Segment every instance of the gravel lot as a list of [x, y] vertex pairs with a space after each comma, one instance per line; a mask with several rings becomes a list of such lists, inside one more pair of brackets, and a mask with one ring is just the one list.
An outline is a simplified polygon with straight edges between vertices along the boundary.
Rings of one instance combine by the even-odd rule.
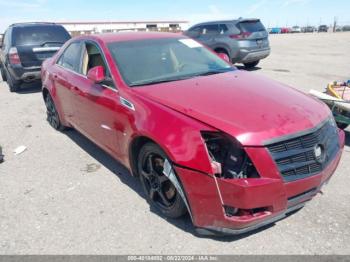
[[[166, 220], [149, 207], [143, 197], [139, 181], [131, 177], [125, 169], [86, 139], [75, 131], [60, 133], [53, 130], [45, 121], [45, 110], [39, 89], [31, 86], [19, 94], [11, 94], [4, 82], [0, 81], [0, 143], [3, 147], [6, 161], [0, 165], [0, 254], [220, 254], [350, 254], [350, 168], [347, 164], [350, 160], [350, 133], [347, 131], [347, 145], [340, 165], [332, 180], [324, 189], [324, 195], [319, 195], [302, 210], [274, 225], [250, 234], [237, 237], [215, 238], [201, 238], [195, 235], [189, 218], [178, 220]], [[307, 92], [310, 88], [322, 90], [329, 81], [350, 79], [350, 65], [350, 33], [326, 34], [313, 34], [277, 35], [271, 36], [272, 55], [260, 64], [260, 68], [251, 73], [264, 75]], [[13, 149], [24, 144], [28, 150], [14, 157]]]

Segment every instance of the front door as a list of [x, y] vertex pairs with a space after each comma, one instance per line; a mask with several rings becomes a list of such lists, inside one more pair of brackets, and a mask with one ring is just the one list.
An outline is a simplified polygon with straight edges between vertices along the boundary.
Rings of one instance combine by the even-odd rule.
[[116, 127], [118, 124], [116, 110], [119, 104], [119, 93], [111, 80], [109, 84], [96, 84], [87, 78], [87, 74], [90, 69], [97, 66], [103, 66], [105, 70], [105, 74], [107, 78], [110, 78], [110, 72], [103, 54], [97, 43], [94, 43], [89, 41], [83, 43], [83, 52], [80, 71], [81, 76], [77, 78], [74, 84], [73, 90], [75, 102], [74, 103], [74, 112], [75, 110], [74, 121], [77, 129], [107, 151], [113, 154], [117, 154], [118, 148], [116, 131]]

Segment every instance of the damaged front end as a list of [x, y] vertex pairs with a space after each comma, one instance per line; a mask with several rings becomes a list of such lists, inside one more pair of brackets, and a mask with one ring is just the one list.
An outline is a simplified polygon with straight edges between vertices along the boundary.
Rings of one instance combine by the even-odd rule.
[[233, 205], [231, 199], [225, 201], [228, 197], [224, 194], [227, 192], [227, 188], [238, 190], [241, 192], [245, 192], [247, 187], [250, 183], [251, 179], [257, 179], [261, 178], [256, 168], [245, 150], [237, 140], [225, 134], [217, 132], [202, 132], [202, 136], [206, 145], [212, 166], [215, 181], [225, 216], [236, 221], [252, 221], [256, 218], [266, 216], [271, 214], [271, 207], [267, 206], [254, 206], [251, 208], [246, 208], [245, 206]]
[[217, 132], [202, 132], [202, 136], [205, 142], [212, 165], [215, 176], [219, 178], [230, 179], [256, 178], [260, 177], [257, 171], [249, 157], [239, 142], [232, 138], [227, 135]]
[[[206, 235], [219, 234], [242, 234], [275, 222], [283, 218], [290, 213], [301, 208], [320, 191], [321, 187], [329, 180], [338, 165], [341, 155], [341, 149], [327, 165], [325, 169], [311, 176], [293, 181], [285, 181], [267, 146], [242, 146], [236, 139], [229, 135], [221, 132], [210, 132], [206, 131], [200, 133], [208, 154], [208, 159], [211, 165], [211, 173], [206, 173], [178, 166], [175, 167], [187, 195], [188, 203], [191, 208], [193, 221], [198, 233]], [[344, 144], [344, 134], [339, 132], [339, 141], [342, 149]]]

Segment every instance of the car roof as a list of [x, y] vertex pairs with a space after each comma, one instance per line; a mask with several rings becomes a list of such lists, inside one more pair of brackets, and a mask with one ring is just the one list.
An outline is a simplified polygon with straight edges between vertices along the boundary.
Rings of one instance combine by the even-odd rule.
[[238, 18], [240, 19], [224, 20], [209, 21], [196, 24], [191, 27], [192, 28], [196, 26], [206, 25], [213, 24], [221, 24], [236, 23], [243, 22], [256, 21], [260, 21], [260, 19], [256, 18]]
[[27, 22], [25, 23], [15, 23], [10, 25], [10, 27], [18, 27], [35, 26], [43, 26], [52, 25], [59, 26], [59, 24], [46, 22]]
[[74, 39], [90, 40], [101, 41], [106, 43], [115, 42], [133, 41], [136, 40], [156, 39], [167, 38], [185, 38], [187, 37], [179, 33], [174, 33], [152, 32], [119, 32], [117, 33], [113, 33], [95, 34], [75, 37]]

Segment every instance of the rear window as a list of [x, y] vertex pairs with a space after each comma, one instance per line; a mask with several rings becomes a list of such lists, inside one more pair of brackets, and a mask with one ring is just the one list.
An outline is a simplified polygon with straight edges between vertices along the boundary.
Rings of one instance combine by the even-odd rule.
[[265, 31], [266, 30], [264, 26], [259, 20], [254, 20], [256, 21], [247, 21], [241, 22], [237, 25], [239, 29], [243, 32], [247, 32], [252, 33], [256, 32]]
[[24, 26], [22, 27], [15, 27], [13, 30], [13, 42], [14, 46], [29, 45], [54, 46], [61, 45], [71, 38], [66, 30], [61, 26]]

